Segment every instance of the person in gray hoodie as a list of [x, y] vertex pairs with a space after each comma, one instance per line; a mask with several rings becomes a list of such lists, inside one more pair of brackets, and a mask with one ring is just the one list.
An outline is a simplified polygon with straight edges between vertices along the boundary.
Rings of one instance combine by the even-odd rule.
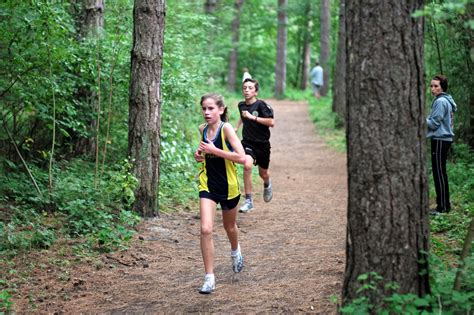
[[435, 186], [437, 207], [429, 213], [436, 215], [440, 213], [449, 212], [451, 208], [449, 190], [448, 178], [446, 170], [447, 155], [453, 141], [454, 134], [453, 129], [454, 119], [454, 113], [457, 107], [451, 95], [447, 94], [448, 86], [448, 81], [446, 77], [442, 75], [437, 75], [432, 78], [430, 86], [431, 92], [435, 98], [432, 103], [430, 115], [426, 119], [428, 130], [427, 137], [431, 139], [431, 151], [432, 169]]

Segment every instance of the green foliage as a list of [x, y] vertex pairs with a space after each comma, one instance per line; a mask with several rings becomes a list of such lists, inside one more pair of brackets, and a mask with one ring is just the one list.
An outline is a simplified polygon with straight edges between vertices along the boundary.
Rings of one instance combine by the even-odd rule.
[[428, 16], [436, 20], [441, 21], [446, 21], [462, 17], [464, 21], [463, 26], [470, 29], [474, 30], [474, 19], [464, 19], [469, 16], [469, 5], [474, 4], [474, 0], [452, 0], [439, 3], [432, 2], [427, 4], [422, 10], [419, 10], [414, 13], [414, 17], [424, 16]]
[[[193, 155], [199, 139], [198, 127], [202, 120], [199, 102], [200, 96], [205, 93], [210, 92], [209, 88], [213, 88], [213, 73], [225, 67], [223, 58], [210, 49], [207, 36], [210, 29], [216, 32], [220, 28], [219, 24], [213, 25], [213, 17], [195, 13], [202, 11], [203, 5], [197, 8], [196, 4], [179, 1], [171, 1], [168, 5], [166, 34], [165, 38], [163, 68], [162, 87], [163, 102], [162, 107], [162, 121], [160, 163], [160, 188], [159, 192], [160, 210], [168, 210], [177, 205], [187, 204], [189, 200], [196, 197], [197, 189], [194, 180], [197, 171]], [[205, 52], [209, 51], [204, 59], [202, 54], [195, 54], [196, 51]]]
[[[105, 173], [97, 188], [94, 188], [93, 164], [77, 160], [73, 162], [61, 162], [55, 170], [56, 186], [54, 192], [48, 197], [38, 196], [29, 186], [24, 174], [16, 172], [10, 172], [9, 176], [2, 176], [0, 180], [0, 190], [2, 197], [2, 201], [9, 205], [7, 215], [0, 225], [0, 252], [50, 247], [58, 237], [63, 235], [77, 238], [88, 237], [91, 248], [97, 245], [102, 250], [109, 250], [117, 248], [128, 241], [133, 233], [133, 228], [139, 221], [139, 217], [128, 210], [134, 199], [133, 192], [137, 184], [137, 180], [130, 172], [130, 163], [125, 160], [122, 164], [118, 164], [115, 169]], [[47, 173], [33, 165], [32, 170], [38, 180], [41, 189], [46, 192], [47, 182]]]
[[0, 312], [9, 311], [10, 311], [13, 304], [13, 303], [11, 300], [11, 294], [6, 290], [0, 290]]
[[[430, 262], [432, 269], [431, 294], [421, 297], [411, 293], [402, 294], [398, 292], [399, 286], [395, 283], [388, 283], [384, 285], [387, 292], [393, 292], [384, 297], [381, 305], [374, 305], [370, 300], [370, 295], [377, 292], [377, 287], [383, 283], [383, 279], [379, 274], [372, 272], [360, 275], [357, 280], [362, 284], [357, 292], [358, 296], [348, 303], [342, 306], [339, 310], [342, 314], [382, 314], [386, 315], [393, 314], [441, 314], [469, 314], [474, 308], [474, 290], [472, 279], [467, 279], [464, 281], [465, 285], [462, 291], [456, 291], [452, 289], [454, 276], [456, 269], [449, 269], [448, 271], [442, 261], [433, 256]], [[474, 269], [474, 261], [472, 258], [466, 262], [468, 271]]]
[[311, 119], [315, 124], [318, 134], [321, 135], [330, 146], [341, 152], [346, 151], [346, 145], [345, 130], [336, 128], [336, 114], [332, 110], [332, 96], [330, 95], [323, 97], [319, 100], [317, 100], [307, 91], [307, 98], [310, 104], [309, 110]]

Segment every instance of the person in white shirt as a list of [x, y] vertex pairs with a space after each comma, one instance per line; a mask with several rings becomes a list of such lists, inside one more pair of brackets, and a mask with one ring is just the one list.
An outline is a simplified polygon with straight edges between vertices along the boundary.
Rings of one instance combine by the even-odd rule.
[[249, 72], [248, 68], [245, 67], [241, 70], [243, 70], [243, 74], [242, 81], [243, 82], [247, 79], [251, 79], [252, 77], [250, 73]]
[[320, 65], [318, 61], [316, 61], [315, 66], [311, 71], [310, 74], [311, 82], [314, 96], [319, 100], [320, 98], [320, 90], [324, 83], [323, 82], [323, 69]]

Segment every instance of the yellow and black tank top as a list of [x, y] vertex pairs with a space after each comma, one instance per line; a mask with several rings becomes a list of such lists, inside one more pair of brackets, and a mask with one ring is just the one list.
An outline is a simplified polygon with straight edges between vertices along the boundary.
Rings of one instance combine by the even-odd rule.
[[[222, 200], [229, 200], [235, 198], [240, 195], [238, 179], [237, 178], [237, 171], [235, 163], [212, 154], [205, 154], [205, 160], [200, 168], [199, 179], [199, 191], [205, 191], [213, 194], [218, 198]], [[207, 135], [208, 131], [208, 126], [207, 124], [203, 130], [202, 139], [207, 142], [212, 141], [216, 147], [223, 150], [232, 152], [234, 150], [229, 143], [225, 140], [225, 136], [223, 130], [224, 122], [221, 122], [214, 139], [208, 139]]]

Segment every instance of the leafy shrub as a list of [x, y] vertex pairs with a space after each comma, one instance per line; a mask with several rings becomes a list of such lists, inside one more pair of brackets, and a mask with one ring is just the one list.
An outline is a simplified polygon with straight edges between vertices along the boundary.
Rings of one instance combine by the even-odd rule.
[[11, 302], [11, 297], [10, 293], [6, 290], [0, 290], [0, 312], [9, 311], [10, 311], [13, 304], [12, 300]]
[[385, 288], [392, 290], [394, 293], [384, 298], [381, 305], [375, 305], [371, 304], [368, 297], [371, 293], [376, 291], [379, 284], [383, 282], [383, 278], [375, 272], [360, 275], [357, 280], [361, 282], [361, 286], [358, 292], [358, 296], [349, 303], [341, 307], [339, 311], [343, 314], [368, 314], [370, 313], [381, 314], [469, 314], [474, 308], [474, 280], [472, 275], [474, 267], [474, 255], [465, 261], [465, 277], [463, 282], [462, 291], [457, 291], [453, 290], [453, 284], [456, 268], [448, 268], [440, 259], [435, 256], [430, 257], [431, 272], [432, 271], [430, 282], [431, 288], [431, 293], [421, 298], [415, 294], [401, 294], [395, 291], [400, 287], [396, 284], [392, 283], [385, 284]]

